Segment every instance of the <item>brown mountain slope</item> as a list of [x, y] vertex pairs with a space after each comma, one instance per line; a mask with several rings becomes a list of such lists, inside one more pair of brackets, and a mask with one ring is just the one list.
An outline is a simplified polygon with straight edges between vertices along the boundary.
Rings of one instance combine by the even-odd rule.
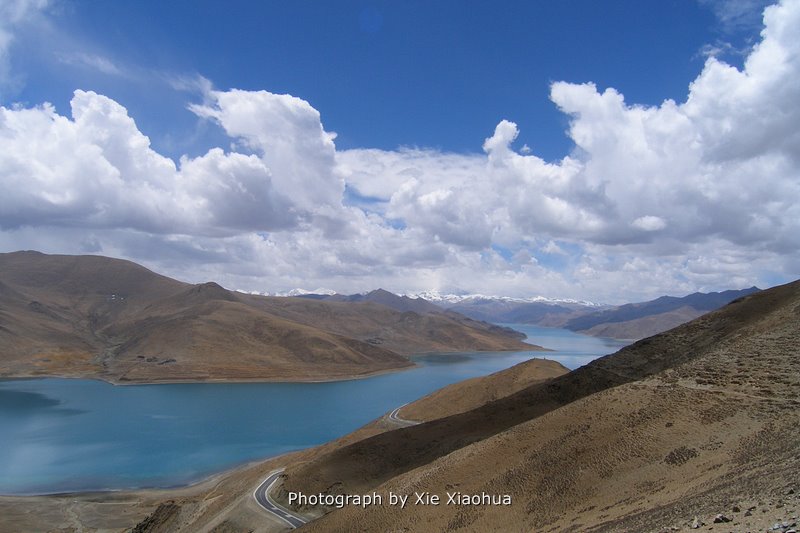
[[406, 296], [400, 296], [380, 288], [365, 294], [358, 294], [344, 295], [340, 294], [326, 295], [313, 294], [301, 296], [303, 298], [310, 298], [328, 301], [351, 302], [370, 302], [377, 303], [402, 312], [413, 311], [421, 314], [435, 312], [441, 312], [443, 309], [435, 304], [421, 298], [413, 298]]
[[601, 337], [608, 337], [618, 339], [639, 339], [651, 336], [678, 326], [702, 315], [707, 311], [701, 311], [689, 306], [685, 306], [680, 308], [666, 312], [620, 322], [598, 324], [588, 329], [579, 332], [584, 334]]
[[705, 293], [696, 292], [683, 297], [663, 296], [650, 301], [626, 304], [617, 307], [586, 313], [581, 313], [576, 316], [567, 317], [559, 326], [586, 334], [624, 339], [638, 340], [670, 329], [706, 313], [717, 309], [736, 299], [760, 291], [756, 286], [744, 289]]
[[287, 298], [266, 298], [231, 292], [213, 283], [191, 285], [161, 276], [131, 262], [96, 256], [59, 256], [30, 252], [0, 253], [0, 376], [60, 375], [98, 377], [111, 381], [141, 381], [235, 379], [319, 380], [358, 376], [412, 366], [404, 354], [421, 351], [532, 349], [520, 341], [521, 334], [458, 317], [398, 312], [377, 304], [339, 304]]
[[101, 359], [111, 344], [102, 334], [102, 329], [115, 320], [135, 314], [154, 301], [186, 289], [189, 285], [156, 274], [134, 263], [104, 257], [47, 255], [35, 252], [0, 253], [0, 283], [13, 292], [13, 297], [4, 291], [0, 296], [0, 376], [55, 374], [77, 376], [94, 374], [101, 370]]
[[488, 376], [469, 379], [447, 386], [403, 407], [397, 414], [401, 419], [416, 421], [427, 421], [469, 411], [487, 403], [515, 393], [534, 384], [561, 376], [569, 372], [567, 368], [556, 361], [544, 359], [534, 358]]
[[373, 302], [360, 302], [354, 303], [321, 301], [302, 298], [288, 298], [241, 295], [242, 299], [249, 304], [291, 321], [312, 326], [341, 335], [360, 340], [406, 355], [428, 352], [469, 351], [536, 350], [542, 348], [523, 343], [524, 335], [513, 330], [470, 319], [456, 313], [417, 313], [412, 311], [400, 312]]
[[268, 315], [242, 303], [225, 299], [212, 299], [168, 312], [159, 307], [149, 309], [148, 318], [116, 325], [108, 333], [127, 340], [114, 349], [114, 357], [107, 363], [106, 370], [123, 381], [152, 380], [152, 367], [158, 364], [158, 380], [252, 379], [261, 377], [293, 379], [328, 379], [339, 376], [355, 376], [410, 366], [410, 362], [404, 357], [375, 346]]
[[404, 530], [478, 531], [634, 530], [661, 530], [674, 524], [686, 526], [695, 513], [706, 517], [731, 510], [734, 504], [778, 493], [794, 482], [800, 463], [800, 445], [795, 431], [800, 414], [800, 281], [741, 299], [685, 325], [637, 343], [582, 368], [468, 412], [371, 437], [342, 448], [289, 471], [283, 491], [361, 493], [367, 491], [410, 493], [427, 490], [446, 499], [447, 492], [509, 494], [514, 502], [509, 506], [414, 506], [401, 510], [387, 505], [336, 510], [307, 527], [313, 531], [351, 531], [354, 523], [361, 531]]

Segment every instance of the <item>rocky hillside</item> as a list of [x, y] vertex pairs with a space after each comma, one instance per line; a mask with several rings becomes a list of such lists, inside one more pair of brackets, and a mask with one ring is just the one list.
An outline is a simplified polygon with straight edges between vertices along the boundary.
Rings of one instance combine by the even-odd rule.
[[466, 412], [375, 435], [341, 446], [287, 471], [283, 492], [400, 493], [428, 492], [446, 498], [447, 493], [509, 495], [512, 505], [418, 505], [402, 508], [387, 505], [335, 510], [306, 526], [311, 531], [350, 531], [355, 523], [362, 530], [416, 530], [419, 523], [437, 531], [563, 531], [658, 531], [687, 528], [696, 520], [711, 526], [717, 513], [731, 520], [724, 531], [745, 529], [754, 520], [747, 510], [756, 502], [779, 501], [797, 481], [795, 473], [800, 470], [800, 440], [793, 429], [800, 421], [800, 281], [751, 295], [668, 332], [641, 341], [572, 372], [530, 386]]

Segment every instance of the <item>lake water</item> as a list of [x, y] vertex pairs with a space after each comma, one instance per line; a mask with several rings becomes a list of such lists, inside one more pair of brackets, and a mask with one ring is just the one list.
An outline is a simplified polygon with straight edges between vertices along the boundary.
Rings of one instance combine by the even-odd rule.
[[359, 380], [322, 383], [167, 384], [115, 386], [95, 380], [58, 379], [0, 380], [0, 494], [27, 494], [149, 487], [169, 487], [188, 483], [242, 463], [324, 443], [345, 434], [397, 407], [451, 383], [497, 371], [534, 357], [556, 359], [572, 369], [600, 356], [615, 351], [625, 343], [579, 335], [565, 330], [523, 325], [512, 325], [530, 336], [527, 341], [557, 350], [553, 352], [475, 353], [417, 356], [418, 368]]
[[547, 328], [533, 325], [519, 324], [502, 324], [529, 335], [525, 342], [539, 345], [555, 351], [551, 353], [538, 354], [538, 356], [556, 360], [571, 370], [584, 365], [600, 356], [613, 353], [632, 342], [606, 338], [599, 338], [575, 333], [568, 330], [557, 328]]

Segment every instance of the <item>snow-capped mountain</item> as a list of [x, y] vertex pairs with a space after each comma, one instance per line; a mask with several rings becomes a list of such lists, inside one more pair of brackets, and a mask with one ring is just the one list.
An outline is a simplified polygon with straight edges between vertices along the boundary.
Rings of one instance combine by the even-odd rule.
[[336, 294], [336, 291], [330, 289], [322, 288], [318, 288], [314, 290], [308, 290], [300, 288], [296, 288], [286, 292], [279, 292], [274, 295], [278, 296], [282, 296], [291, 297], [302, 296], [311, 294], [328, 295], [328, 296]]
[[474, 293], [470, 294], [444, 294], [434, 290], [428, 290], [412, 293], [406, 293], [403, 295], [413, 298], [422, 298], [428, 301], [442, 305], [452, 305], [466, 301], [492, 300], [495, 301], [519, 303], [539, 303], [559, 305], [569, 304], [590, 307], [603, 307], [605, 305], [589, 301], [561, 298], [551, 298], [540, 296], [536, 296], [525, 298], [502, 296], [493, 296]]
[[336, 292], [330, 289], [320, 288], [313, 290], [308, 290], [300, 288], [296, 288], [288, 291], [271, 292], [265, 291], [251, 291], [247, 290], [233, 289], [237, 292], [254, 295], [266, 296], [289, 297], [303, 296], [312, 294], [330, 296], [337, 294]]

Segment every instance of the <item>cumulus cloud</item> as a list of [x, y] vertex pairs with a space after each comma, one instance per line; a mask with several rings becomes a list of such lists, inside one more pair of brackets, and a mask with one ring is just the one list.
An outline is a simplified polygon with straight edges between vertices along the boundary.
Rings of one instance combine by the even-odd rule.
[[[388, 213], [446, 242], [467, 248], [484, 247], [501, 239], [519, 246], [530, 240], [569, 239], [599, 254], [619, 254], [619, 246], [635, 247], [637, 253], [660, 258], [679, 254], [685, 258], [691, 248], [715, 243], [704, 252], [710, 256], [729, 246], [751, 254], [771, 253], [797, 255], [800, 231], [800, 145], [798, 141], [800, 113], [800, 40], [792, 29], [800, 26], [800, 3], [790, 0], [765, 9], [761, 39], [748, 56], [741, 70], [710, 57], [698, 77], [692, 82], [687, 102], [666, 101], [657, 106], [630, 105], [616, 88], [598, 89], [594, 84], [554, 83], [551, 88], [551, 100], [571, 118], [568, 134], [576, 145], [573, 154], [554, 164], [510, 148], [518, 133], [514, 123], [503, 120], [484, 144], [484, 161], [449, 155], [448, 166], [469, 171], [445, 172], [419, 157], [403, 157], [400, 153], [352, 152], [341, 158], [362, 188], [383, 199], [389, 194], [379, 186], [395, 186]], [[369, 177], [388, 174], [390, 180], [372, 182]], [[674, 270], [671, 277], [675, 280], [688, 274]], [[368, 168], [372, 171], [359, 176], [356, 168]], [[593, 271], [585, 270], [580, 275], [591, 276]]]
[[553, 83], [551, 100], [571, 118], [569, 134], [576, 146], [575, 153], [554, 164], [510, 149], [518, 133], [515, 124], [504, 120], [483, 146], [487, 155], [484, 172], [472, 172], [477, 179], [438, 191], [434, 196], [410, 195], [408, 190], [423, 187], [418, 182], [400, 187], [393, 200], [407, 207], [411, 203], [420, 211], [435, 203], [437, 212], [452, 212], [446, 205], [473, 207], [478, 199], [494, 225], [508, 223], [527, 235], [573, 239], [609, 245], [654, 241], [651, 234], [658, 231], [662, 238], [698, 243], [716, 236], [735, 244], [787, 251], [796, 250], [798, 226], [800, 132], [796, 126], [800, 118], [799, 38], [790, 30], [800, 24], [800, 3], [788, 2], [766, 9], [762, 42], [755, 47], [741, 71], [711, 57], [690, 87], [689, 99], [680, 105], [671, 100], [649, 107], [626, 104], [623, 95], [611, 87], [601, 91], [593, 84]]
[[264, 91], [216, 90], [203, 77], [175, 82], [202, 95], [202, 102], [189, 106], [193, 113], [219, 125], [233, 141], [230, 151], [215, 147], [202, 156], [174, 161], [157, 153], [121, 104], [93, 92], [75, 91], [70, 117], [57, 114], [51, 106], [0, 108], [0, 183], [6, 192], [0, 202], [0, 246], [68, 252], [88, 250], [128, 257], [189, 280], [215, 279], [231, 287], [257, 291], [323, 286], [343, 291], [361, 291], [381, 286], [401, 292], [428, 289], [591, 298], [612, 302], [686, 292], [756, 284], [797, 276], [800, 248], [800, 42], [800, 0], [786, 0], [765, 10], [762, 36], [739, 69], [711, 56], [690, 86], [687, 101], [644, 106], [626, 102], [622, 91], [589, 83], [552, 83], [550, 98], [567, 117], [574, 150], [558, 162], [547, 162], [528, 149], [514, 150], [519, 127], [503, 119], [484, 141], [482, 154], [452, 154], [418, 148], [336, 150], [335, 134], [324, 129], [319, 111], [303, 99]]
[[179, 167], [171, 160], [154, 151], [124, 107], [110, 99], [92, 92], [76, 91], [71, 102], [72, 118], [61, 116], [49, 105], [32, 108], [0, 108], [0, 180], [5, 192], [0, 203], [0, 226], [6, 229], [19, 227], [56, 225], [95, 228], [124, 228], [151, 233], [226, 234], [243, 230], [268, 231], [293, 225], [294, 215], [292, 203], [272, 186], [269, 169], [256, 157], [214, 149], [199, 158], [182, 158]]
[[335, 173], [335, 134], [325, 131], [322, 125], [319, 112], [306, 101], [290, 95], [279, 95], [264, 91], [251, 92], [234, 89], [226, 92], [210, 91], [211, 104], [193, 105], [189, 108], [199, 116], [216, 120], [229, 136], [240, 140], [244, 146], [257, 153], [271, 170], [274, 182], [279, 189], [288, 193], [296, 204], [309, 211], [313, 211], [317, 206], [339, 206], [344, 189], [344, 181]]

